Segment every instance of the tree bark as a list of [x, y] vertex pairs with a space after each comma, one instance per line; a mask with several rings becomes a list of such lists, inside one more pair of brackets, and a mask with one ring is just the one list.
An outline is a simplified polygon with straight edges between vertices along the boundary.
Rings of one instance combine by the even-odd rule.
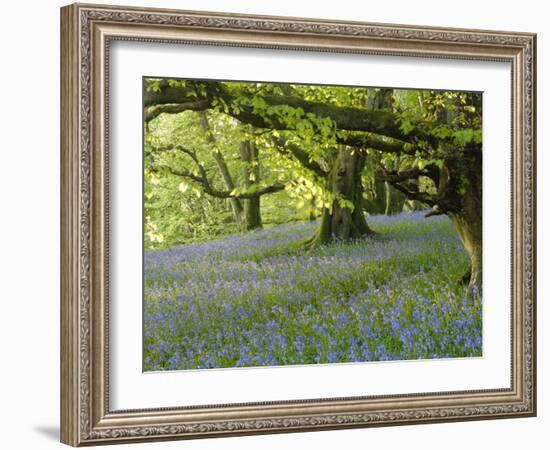
[[[217, 165], [220, 173], [224, 182], [225, 188], [229, 191], [233, 191], [235, 188], [233, 181], [228, 169], [227, 165], [223, 156], [218, 150], [214, 149], [213, 154], [213, 158]], [[236, 223], [242, 223], [243, 219], [243, 206], [241, 202], [238, 198], [232, 197], [228, 199], [231, 206], [235, 219]]]
[[[482, 152], [478, 151], [466, 155], [466, 158], [463, 157], [459, 163], [463, 169], [462, 175], [463, 179], [462, 184], [461, 207], [458, 211], [452, 212], [448, 212], [447, 214], [455, 226], [460, 239], [470, 259], [470, 268], [466, 275], [464, 281], [468, 283], [470, 290], [474, 290], [481, 295], [482, 288], [482, 169]], [[456, 186], [452, 188], [456, 191]], [[454, 169], [455, 174], [457, 169]]]
[[[347, 240], [362, 238], [374, 234], [368, 225], [363, 212], [363, 189], [361, 179], [361, 174], [364, 164], [364, 156], [359, 152], [354, 152], [348, 147], [340, 146], [328, 178], [329, 188], [337, 197], [333, 202], [330, 208], [323, 209], [320, 227], [312, 244], [325, 244], [334, 239]], [[351, 206], [341, 204], [341, 200], [351, 203]]]
[[[391, 185], [386, 180], [383, 184], [383, 198], [384, 206], [382, 212], [386, 215], [394, 214], [401, 212], [404, 202], [404, 195], [391, 187]], [[382, 109], [383, 110], [393, 111], [393, 89], [377, 89], [369, 91], [366, 107], [372, 110]], [[399, 156], [396, 156], [393, 162], [393, 169], [396, 170], [399, 168]], [[374, 143], [376, 147], [380, 148], [379, 143]]]
[[252, 198], [244, 200], [244, 226], [247, 231], [255, 229], [263, 228], [262, 218], [261, 220], [260, 195]]
[[[211, 131], [206, 112], [202, 111], [200, 113], [200, 122], [209, 143], [212, 147], [212, 155], [224, 182], [225, 187], [228, 191], [232, 191], [235, 189], [235, 185], [224, 158], [220, 151], [216, 147], [216, 141]], [[240, 200], [233, 197], [228, 199], [231, 206], [236, 223], [242, 225], [244, 217], [244, 213], [243, 206]]]
[[[259, 182], [260, 176], [258, 150], [255, 144], [252, 141], [248, 140], [242, 142], [239, 147], [241, 158], [244, 164], [243, 171], [243, 185], [247, 190]], [[243, 200], [244, 206], [244, 226], [247, 231], [263, 227], [261, 216], [260, 202], [261, 196], [257, 196]]]
[[464, 277], [464, 281], [467, 282], [470, 289], [476, 289], [477, 293], [481, 293], [482, 283], [482, 249], [481, 232], [482, 230], [481, 221], [474, 217], [464, 214], [450, 214], [449, 216], [454, 225], [466, 251], [470, 259], [470, 267]]
[[460, 239], [470, 259], [470, 267], [463, 280], [468, 283], [470, 290], [474, 290], [481, 295], [482, 287], [482, 211], [481, 190], [479, 185], [479, 189], [468, 189], [463, 196], [463, 209], [459, 212], [448, 214], [456, 229]]

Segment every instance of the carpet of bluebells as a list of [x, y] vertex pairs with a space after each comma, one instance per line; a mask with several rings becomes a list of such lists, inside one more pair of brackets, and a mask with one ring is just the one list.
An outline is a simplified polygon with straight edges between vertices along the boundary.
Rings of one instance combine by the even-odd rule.
[[453, 226], [444, 215], [425, 219], [422, 211], [391, 216], [370, 216], [369, 223], [378, 233], [375, 237], [353, 242], [337, 242], [308, 252], [302, 243], [316, 231], [317, 223], [283, 225], [209, 242], [146, 253], [144, 275], [144, 367], [146, 371], [165, 370], [421, 359], [481, 356], [482, 346], [481, 298], [473, 298], [459, 281], [469, 265]]

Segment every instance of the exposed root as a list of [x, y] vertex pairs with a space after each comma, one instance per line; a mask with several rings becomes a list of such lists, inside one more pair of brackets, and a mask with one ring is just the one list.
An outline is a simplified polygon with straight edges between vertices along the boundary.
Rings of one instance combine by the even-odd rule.
[[465, 274], [461, 277], [461, 283], [465, 285], [467, 285], [470, 283], [471, 275], [471, 267], [469, 267]]

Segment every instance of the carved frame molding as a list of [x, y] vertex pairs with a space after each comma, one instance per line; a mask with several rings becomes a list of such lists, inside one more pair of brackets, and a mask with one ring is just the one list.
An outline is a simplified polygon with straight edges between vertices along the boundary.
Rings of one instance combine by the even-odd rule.
[[[528, 416], [534, 416], [536, 411], [535, 266], [536, 229], [535, 193], [535, 68], [536, 38], [533, 34], [317, 20], [75, 4], [61, 9], [62, 102], [61, 121], [62, 210], [61, 297], [61, 440], [73, 446], [133, 441], [317, 430], [336, 428]], [[270, 48], [480, 60], [510, 61], [512, 68], [512, 152], [513, 164], [512, 247], [512, 385], [510, 389], [317, 400], [133, 411], [110, 411], [108, 405], [108, 223], [108, 121], [107, 100], [109, 44], [114, 39]]]

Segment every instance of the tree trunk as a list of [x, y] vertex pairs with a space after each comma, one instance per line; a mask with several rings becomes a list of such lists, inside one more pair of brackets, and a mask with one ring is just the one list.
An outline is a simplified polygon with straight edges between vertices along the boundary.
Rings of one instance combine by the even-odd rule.
[[470, 267], [463, 280], [469, 285], [470, 289], [476, 289], [477, 293], [481, 293], [482, 281], [482, 242], [481, 238], [482, 228], [481, 221], [476, 217], [472, 217], [467, 214], [453, 214], [449, 215], [457, 231], [463, 245], [470, 259]]
[[[255, 144], [251, 140], [241, 142], [239, 149], [241, 157], [244, 164], [242, 176], [243, 176], [243, 185], [247, 190], [259, 182], [260, 175], [258, 154], [258, 150]], [[260, 196], [256, 196], [249, 199], [243, 199], [244, 209], [244, 226], [247, 231], [263, 227], [261, 216], [260, 201]]]
[[312, 243], [323, 244], [335, 239], [348, 240], [361, 238], [374, 234], [368, 225], [363, 212], [363, 189], [361, 179], [361, 174], [364, 164], [364, 156], [358, 152], [354, 152], [348, 147], [340, 146], [328, 178], [329, 188], [337, 197], [333, 202], [331, 207], [323, 210], [320, 227], [316, 237]]
[[386, 215], [397, 214], [403, 211], [403, 207], [406, 200], [406, 198], [403, 194], [392, 187], [389, 182], [384, 182], [385, 188], [385, 203], [384, 214]]
[[261, 228], [263, 227], [261, 217], [260, 200], [261, 196], [257, 196], [249, 199], [244, 199], [244, 217], [243, 215], [245, 230], [251, 230]]
[[[388, 182], [383, 182], [383, 196], [380, 200], [383, 204], [383, 208], [381, 212], [386, 215], [398, 213], [402, 211], [405, 199], [403, 195], [391, 186]], [[369, 92], [366, 107], [370, 109], [374, 109], [393, 110], [393, 89], [374, 89]], [[394, 157], [392, 170], [398, 170], [400, 164], [398, 155]]]
[[385, 182], [381, 181], [375, 180], [372, 185], [365, 194], [363, 201], [364, 210], [371, 214], [384, 214], [386, 207], [386, 191]]
[[464, 278], [470, 289], [480, 294], [482, 290], [482, 195], [481, 152], [472, 157], [474, 158], [466, 167], [472, 168], [465, 173], [466, 182], [464, 192], [461, 197], [462, 208], [457, 212], [450, 212], [448, 215], [455, 227], [462, 243], [470, 259], [470, 267]]
[[[217, 144], [210, 128], [206, 112], [202, 111], [200, 114], [200, 122], [208, 141], [212, 147], [212, 155], [222, 178], [226, 189], [230, 191], [235, 190], [235, 185], [226, 162], [222, 154], [216, 146]], [[243, 207], [240, 200], [237, 198], [232, 197], [227, 200], [231, 206], [236, 223], [242, 226], [243, 220]]]
[[[215, 161], [223, 180], [226, 189], [232, 191], [235, 187], [231, 176], [228, 169], [227, 165], [223, 156], [218, 150], [214, 149], [213, 153], [213, 157]], [[243, 220], [243, 206], [239, 198], [231, 197], [228, 200], [231, 206], [235, 220], [238, 224], [242, 224]]]

